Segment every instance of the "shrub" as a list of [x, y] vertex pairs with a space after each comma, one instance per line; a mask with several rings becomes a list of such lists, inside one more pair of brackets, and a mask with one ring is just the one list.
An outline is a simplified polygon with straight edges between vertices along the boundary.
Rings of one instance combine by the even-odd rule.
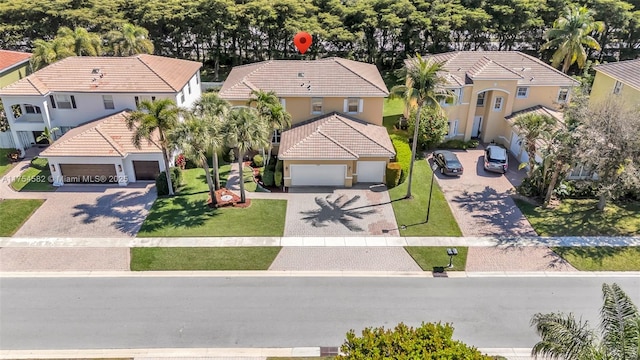
[[226, 148], [225, 148], [223, 152], [223, 156], [222, 157], [225, 162], [229, 163], [233, 163], [236, 159], [235, 157], [235, 153], [234, 149]]
[[[166, 176], [166, 172], [162, 171], [156, 179], [156, 188], [158, 196], [164, 196], [169, 194], [167, 181]], [[181, 173], [179, 173], [180, 169], [178, 168], [171, 168], [171, 177], [174, 193], [176, 192], [180, 180], [177, 176], [181, 177]], [[178, 176], [177, 174], [174, 169], [178, 169]]]
[[186, 165], [186, 158], [183, 154], [179, 154], [177, 158], [176, 159], [176, 165], [181, 169], [185, 169]]
[[263, 167], [264, 165], [264, 160], [262, 156], [258, 154], [256, 154], [253, 158], [253, 163], [254, 167]]
[[479, 144], [478, 140], [472, 140], [466, 141], [458, 139], [453, 139], [440, 143], [437, 148], [448, 149], [455, 149], [464, 150], [472, 148], [476, 148]]
[[283, 165], [283, 161], [281, 160], [276, 161], [278, 162], [273, 162], [271, 163], [276, 163], [275, 169], [276, 171], [280, 171], [282, 172], [284, 167]]
[[280, 187], [282, 186], [283, 177], [283, 173], [282, 170], [276, 170], [275, 175], [274, 173], [275, 186]]
[[399, 163], [395, 162], [387, 164], [386, 173], [386, 184], [389, 189], [397, 186], [400, 180], [402, 172], [402, 167]]
[[275, 175], [274, 171], [268, 168], [266, 168], [263, 173], [262, 178], [263, 182], [265, 186], [270, 187], [274, 186], [275, 182]]
[[172, 177], [173, 178], [171, 178], [173, 182], [174, 190], [180, 186], [182, 182], [183, 178], [181, 169], [177, 167], [171, 167], [170, 169]]
[[12, 162], [16, 162], [20, 159], [21, 153], [21, 151], [17, 149], [13, 148], [15, 149], [10, 149], [8, 153], [7, 154], [8, 159]]
[[479, 144], [479, 141], [475, 139], [474, 139], [467, 141], [467, 148], [477, 148]]
[[398, 184], [403, 183], [408, 175], [412, 155], [410, 147], [407, 140], [398, 135], [391, 135], [392, 142], [396, 151], [396, 160], [400, 165], [402, 170], [400, 178]]
[[[428, 107], [423, 107], [420, 114], [421, 118], [418, 134], [418, 145], [422, 148], [430, 149], [443, 141], [448, 132], [448, 119], [445, 115], [438, 111]], [[413, 134], [416, 116], [416, 110], [413, 110], [408, 120], [409, 124], [409, 133]]]
[[597, 195], [597, 182], [592, 181], [588, 180], [566, 180], [561, 182], [561, 183], [556, 190], [556, 195], [562, 199], [567, 198], [581, 199], [588, 198], [595, 198]]

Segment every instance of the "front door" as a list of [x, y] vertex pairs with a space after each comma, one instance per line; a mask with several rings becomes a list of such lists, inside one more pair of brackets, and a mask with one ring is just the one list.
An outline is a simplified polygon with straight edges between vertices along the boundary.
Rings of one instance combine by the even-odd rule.
[[482, 116], [476, 116], [475, 115], [473, 124], [471, 137], [474, 138], [475, 138], [479, 137], [481, 125], [482, 123]]

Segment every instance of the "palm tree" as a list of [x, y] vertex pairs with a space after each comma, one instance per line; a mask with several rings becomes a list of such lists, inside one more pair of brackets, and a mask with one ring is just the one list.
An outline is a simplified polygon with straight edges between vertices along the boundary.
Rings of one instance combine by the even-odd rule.
[[75, 55], [71, 49], [70, 51], [70, 43], [68, 38], [56, 38], [50, 41], [46, 41], [41, 39], [34, 40], [34, 49], [33, 54], [30, 60], [32, 68], [35, 71], [64, 58]]
[[148, 29], [128, 23], [124, 23], [121, 30], [115, 30], [108, 33], [107, 36], [109, 46], [115, 56], [130, 56], [143, 53], [149, 54], [153, 53], [154, 49], [153, 42], [148, 37]]
[[152, 101], [142, 101], [138, 106], [138, 110], [131, 113], [127, 118], [127, 125], [130, 130], [136, 130], [132, 140], [133, 144], [138, 148], [144, 139], [149, 141], [158, 140], [162, 151], [168, 187], [170, 196], [174, 195], [170, 173], [169, 160], [169, 156], [171, 145], [167, 138], [167, 134], [173, 130], [178, 124], [178, 117], [182, 112], [171, 99], [163, 99]]
[[270, 138], [269, 130], [264, 122], [260, 119], [259, 115], [255, 109], [246, 107], [235, 107], [230, 110], [227, 122], [223, 126], [223, 134], [229, 146], [237, 149], [238, 155], [237, 159], [239, 168], [240, 180], [241, 201], [243, 204], [246, 200], [243, 173], [244, 175], [243, 160], [245, 153], [249, 150], [264, 147], [268, 144]]
[[78, 56], [97, 56], [101, 54], [102, 40], [98, 34], [89, 32], [84, 28], [77, 27], [73, 30], [67, 27], [61, 27], [57, 33], [57, 37], [68, 39], [71, 51]]
[[600, 322], [601, 338], [599, 342], [595, 331], [590, 328], [587, 321], [576, 320], [572, 313], [566, 315], [561, 313], [535, 314], [532, 318], [531, 323], [542, 340], [534, 345], [532, 349], [532, 356], [546, 356], [555, 359], [575, 360], [592, 359], [637, 359], [640, 351], [640, 313], [631, 300], [617, 284], [609, 285], [605, 283], [602, 287], [603, 297], [603, 305], [600, 312]]
[[577, 5], [570, 5], [565, 10], [564, 14], [554, 21], [553, 28], [548, 30], [546, 34], [548, 41], [541, 47], [541, 51], [551, 48], [556, 49], [552, 57], [552, 66], [557, 67], [562, 63], [562, 72], [567, 73], [571, 65], [577, 61], [578, 65], [581, 70], [586, 64], [587, 55], [584, 46], [600, 51], [600, 46], [596, 40], [590, 35], [594, 32], [601, 33], [604, 29], [604, 23], [600, 21], [595, 21], [593, 17], [594, 13], [586, 7]]
[[60, 129], [56, 127], [50, 129], [47, 127], [45, 127], [41, 134], [36, 138], [36, 142], [39, 142], [43, 140], [47, 140], [50, 146], [54, 141], [54, 133]]
[[[194, 104], [192, 108], [192, 113], [203, 121], [210, 122], [213, 128], [219, 128], [229, 113], [230, 105], [226, 100], [220, 98], [217, 93], [211, 92], [205, 92]], [[223, 146], [220, 144], [212, 144], [212, 166], [214, 170], [215, 180], [215, 188], [216, 190], [220, 189], [220, 184], [218, 158], [218, 149]]]
[[208, 149], [219, 147], [222, 141], [222, 138], [212, 122], [203, 121], [188, 114], [187, 119], [183, 122], [179, 123], [173, 130], [168, 133], [169, 142], [178, 147], [184, 152], [187, 157], [197, 160], [204, 169], [207, 182], [213, 203], [215, 204], [215, 191], [211, 174], [206, 155]]
[[[266, 92], [261, 90], [252, 90], [251, 94], [251, 98], [248, 103], [249, 107], [255, 103], [259, 116], [267, 123], [268, 127], [272, 132], [285, 130], [291, 126], [291, 115], [285, 110], [275, 92], [271, 91]], [[272, 144], [269, 141], [268, 152], [268, 156], [265, 162], [268, 164], [271, 157]]]
[[405, 84], [394, 86], [391, 90], [390, 98], [402, 98], [405, 102], [405, 106], [412, 107], [417, 105], [417, 111], [413, 137], [412, 150], [412, 156], [410, 166], [406, 198], [412, 198], [411, 190], [414, 165], [417, 149], [419, 122], [421, 118], [421, 111], [424, 106], [431, 107], [441, 112], [440, 101], [441, 100], [451, 96], [443, 87], [446, 80], [439, 74], [444, 71], [442, 63], [435, 62], [432, 58], [424, 59], [418, 54], [414, 58], [410, 58], [405, 62], [405, 66], [399, 72], [400, 77], [405, 79]]
[[537, 145], [537, 141], [550, 138], [556, 121], [552, 116], [531, 113], [524, 115], [518, 116], [513, 124], [521, 130], [522, 142], [528, 155], [529, 168], [528, 173], [529, 177], [533, 176], [534, 170], [537, 163], [536, 160], [536, 155], [538, 150]]

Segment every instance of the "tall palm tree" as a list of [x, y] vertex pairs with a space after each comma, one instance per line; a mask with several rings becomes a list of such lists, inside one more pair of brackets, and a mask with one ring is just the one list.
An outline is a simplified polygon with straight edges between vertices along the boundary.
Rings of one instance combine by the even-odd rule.
[[553, 28], [548, 30], [546, 34], [548, 41], [541, 47], [541, 51], [551, 48], [556, 49], [552, 57], [552, 66], [557, 67], [562, 63], [562, 72], [567, 73], [571, 65], [577, 61], [580, 70], [585, 67], [587, 56], [584, 46], [600, 51], [600, 46], [596, 39], [590, 35], [594, 32], [601, 33], [604, 29], [604, 23], [600, 21], [595, 21], [593, 17], [594, 13], [586, 7], [573, 4], [567, 7], [563, 15], [554, 21]]
[[61, 27], [57, 33], [57, 37], [68, 39], [71, 51], [78, 56], [96, 56], [101, 55], [102, 41], [101, 37], [98, 34], [89, 32], [84, 28], [78, 27], [73, 30], [67, 27]]
[[[250, 99], [248, 103], [249, 106], [255, 104], [257, 110], [260, 116], [266, 123], [271, 132], [286, 130], [291, 126], [291, 115], [285, 110], [275, 92], [271, 91], [266, 92], [261, 90], [252, 90]], [[269, 163], [271, 156], [272, 143], [269, 141], [268, 152], [266, 162]]]
[[229, 116], [226, 122], [223, 126], [223, 134], [229, 146], [237, 149], [238, 155], [237, 159], [239, 168], [240, 180], [241, 202], [245, 203], [246, 197], [244, 187], [244, 181], [243, 176], [244, 172], [243, 165], [243, 160], [245, 153], [249, 150], [267, 146], [270, 138], [269, 130], [265, 123], [261, 120], [259, 114], [255, 109], [246, 107], [235, 107], [230, 110]]
[[34, 40], [34, 49], [33, 54], [30, 60], [32, 68], [35, 71], [64, 58], [75, 55], [71, 49], [69, 39], [65, 38], [56, 38], [50, 41], [46, 41], [41, 39]]
[[405, 84], [397, 85], [392, 88], [390, 94], [390, 98], [402, 98], [405, 102], [405, 106], [412, 107], [417, 106], [417, 111], [412, 144], [412, 156], [410, 166], [406, 198], [411, 198], [412, 180], [415, 160], [417, 149], [419, 123], [421, 118], [421, 111], [424, 106], [431, 107], [441, 112], [440, 101], [441, 100], [451, 96], [443, 87], [446, 81], [440, 74], [444, 71], [442, 63], [439, 63], [430, 58], [424, 60], [419, 54], [406, 60], [405, 65], [399, 72], [400, 78], [405, 80]]
[[206, 154], [208, 149], [219, 147], [222, 142], [222, 138], [218, 129], [214, 127], [214, 123], [200, 120], [192, 115], [188, 114], [186, 120], [178, 124], [173, 130], [168, 133], [169, 142], [182, 150], [187, 157], [197, 160], [204, 169], [207, 182], [213, 203], [215, 204], [215, 191], [210, 169], [207, 160]]
[[124, 23], [121, 30], [116, 30], [112, 31], [107, 34], [107, 40], [112, 52], [116, 56], [130, 56], [143, 53], [149, 54], [153, 53], [154, 49], [153, 42], [148, 37], [148, 29], [128, 23]]
[[556, 120], [551, 116], [532, 113], [524, 115], [518, 116], [513, 124], [521, 130], [522, 142], [525, 149], [528, 155], [529, 168], [528, 173], [529, 178], [533, 175], [536, 164], [536, 155], [538, 151], [537, 142], [541, 139], [546, 140], [550, 139], [556, 122]]
[[170, 174], [169, 159], [169, 154], [171, 149], [171, 145], [167, 138], [167, 134], [173, 130], [178, 124], [178, 117], [182, 112], [171, 99], [162, 99], [153, 101], [142, 101], [138, 106], [138, 110], [131, 113], [127, 118], [127, 125], [130, 130], [136, 130], [132, 139], [133, 144], [139, 148], [143, 140], [158, 140], [162, 151], [168, 187], [170, 196], [174, 195], [173, 187]]
[[572, 313], [567, 315], [560, 313], [536, 314], [532, 317], [531, 324], [542, 339], [532, 347], [532, 356], [545, 356], [554, 359], [576, 360], [591, 359], [606, 359], [625, 360], [638, 359], [640, 348], [640, 313], [626, 293], [616, 283], [609, 285], [605, 283], [602, 287], [603, 297], [603, 303], [600, 313], [600, 324], [601, 338], [599, 342], [595, 331], [590, 328], [587, 321], [576, 320]]
[[[217, 93], [211, 92], [206, 92], [193, 104], [192, 113], [204, 121], [211, 123], [212, 128], [219, 128], [229, 113], [230, 105], [226, 100], [220, 98]], [[223, 146], [220, 144], [212, 144], [212, 166], [214, 170], [215, 180], [215, 188], [216, 190], [220, 189], [220, 183], [218, 159], [218, 150]]]

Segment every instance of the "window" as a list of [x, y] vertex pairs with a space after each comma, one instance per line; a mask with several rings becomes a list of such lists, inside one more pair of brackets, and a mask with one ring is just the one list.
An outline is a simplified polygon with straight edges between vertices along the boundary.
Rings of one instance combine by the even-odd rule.
[[528, 87], [518, 87], [517, 90], [517, 98], [527, 98], [528, 96]]
[[458, 127], [458, 120], [453, 120], [455, 121], [448, 121], [448, 132], [446, 136], [447, 137], [454, 137], [457, 135]]
[[282, 98], [279, 98], [279, 101], [284, 111], [285, 109], [286, 111], [286, 99]]
[[281, 131], [279, 130], [275, 130], [273, 133], [271, 142], [275, 144], [276, 144], [280, 143], [281, 133]]
[[139, 96], [134, 96], [134, 100], [137, 108], [138, 106], [139, 108], [140, 100]]
[[71, 129], [74, 127], [66, 126], [61, 126], [60, 129], [61, 134], [63, 135]]
[[322, 114], [323, 112], [323, 99], [321, 98], [312, 98], [311, 100], [312, 114]]
[[451, 106], [456, 104], [461, 103], [461, 101], [462, 89], [457, 88], [455, 89], [447, 89], [448, 92], [450, 96], [440, 101], [441, 106]]
[[494, 101], [493, 111], [498, 111], [502, 110], [503, 101], [503, 97], [496, 97]]
[[54, 98], [55, 102], [52, 104], [54, 108], [57, 106], [60, 109], [74, 109], [76, 108], [75, 97], [72, 95], [55, 95]]
[[183, 103], [185, 102], [185, 96], [184, 92], [181, 92], [180, 95], [180, 102]]
[[156, 99], [156, 97], [155, 96], [151, 96], [151, 101], [155, 101]]
[[616, 95], [620, 93], [623, 87], [623, 85], [620, 81], [616, 81], [615, 86], [614, 84], [613, 94], [617, 94]]
[[29, 104], [27, 104], [24, 106], [26, 114], [40, 114], [41, 112], [40, 107]]
[[569, 90], [570, 89], [565, 88], [561, 88], [558, 95], [558, 102], [561, 103], [566, 103], [568, 98]]
[[189, 81], [187, 84], [187, 86], [186, 84], [188, 94], [191, 94], [191, 86]]
[[346, 109], [345, 109], [347, 113], [356, 113], [361, 112], [360, 105], [360, 99], [356, 98], [348, 98], [347, 100]]
[[477, 103], [477, 107], [484, 107], [485, 101], [486, 92], [483, 92], [478, 94]]
[[199, 84], [200, 82], [200, 75], [199, 71], [196, 75], [196, 84]]
[[115, 109], [113, 98], [113, 96], [111, 95], [102, 95], [104, 107], [106, 109]]

